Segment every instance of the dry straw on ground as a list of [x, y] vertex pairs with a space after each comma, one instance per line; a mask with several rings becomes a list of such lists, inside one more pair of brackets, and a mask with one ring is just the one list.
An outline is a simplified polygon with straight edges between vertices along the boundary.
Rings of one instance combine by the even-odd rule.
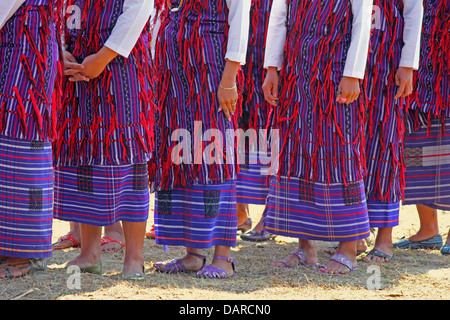
[[[295, 239], [279, 237], [274, 241], [259, 243], [244, 242], [239, 238], [237, 246], [232, 249], [232, 255], [237, 261], [237, 275], [234, 279], [220, 280], [196, 279], [195, 274], [167, 275], [154, 271], [151, 267], [153, 262], [183, 256], [183, 248], [171, 247], [169, 255], [153, 240], [145, 239], [145, 250], [147, 278], [141, 282], [127, 282], [120, 278], [124, 252], [102, 254], [102, 260], [106, 273], [102, 276], [82, 273], [80, 280], [80, 289], [70, 289], [69, 275], [60, 265], [78, 254], [78, 249], [55, 251], [52, 258], [48, 260], [49, 266], [47, 272], [40, 272], [17, 279], [0, 281], [0, 299], [33, 300], [109, 300], [113, 299], [140, 300], [296, 300], [304, 299], [339, 300], [400, 300], [404, 299], [433, 300], [450, 300], [450, 256], [442, 256], [438, 250], [394, 250], [397, 258], [388, 264], [376, 264], [379, 268], [380, 288], [374, 290], [369, 286], [378, 284], [373, 281], [372, 263], [361, 262], [364, 254], [359, 257], [359, 268], [350, 275], [332, 277], [318, 274], [306, 268], [281, 269], [270, 266], [270, 262], [284, 258], [288, 254], [296, 247]], [[418, 215], [414, 206], [402, 207], [400, 225], [394, 229], [394, 241], [401, 237], [413, 234], [419, 227]], [[450, 213], [439, 212], [440, 231], [445, 238], [450, 227]], [[69, 226], [67, 222], [55, 221], [53, 239], [57, 239], [68, 231]], [[322, 251], [329, 243], [317, 242], [320, 262], [325, 263], [330, 256]], [[251, 206], [251, 214], [254, 224], [258, 221], [263, 209], [261, 206]], [[211, 249], [207, 254], [210, 262], [213, 253]], [[150, 214], [149, 228], [154, 220]], [[373, 237], [369, 243], [373, 245]]]

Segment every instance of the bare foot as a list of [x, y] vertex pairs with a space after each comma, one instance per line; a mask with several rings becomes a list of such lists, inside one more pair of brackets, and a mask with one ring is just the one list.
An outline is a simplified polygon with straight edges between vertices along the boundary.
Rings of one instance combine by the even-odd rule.
[[[357, 241], [357, 253], [362, 253], [366, 251], [367, 251], [368, 247], [365, 239], [361, 239]], [[324, 249], [324, 252], [328, 253], [332, 255], [336, 253], [337, 251], [337, 249], [333, 247], [329, 247]]]
[[[349, 260], [349, 262], [353, 265], [353, 269], [357, 267], [356, 252], [356, 241], [351, 241], [347, 242], [341, 242], [338, 249], [336, 253], [342, 255]], [[325, 267], [318, 268], [321, 272], [331, 274], [346, 274], [352, 271], [350, 268], [343, 264], [336, 261], [330, 259]]]

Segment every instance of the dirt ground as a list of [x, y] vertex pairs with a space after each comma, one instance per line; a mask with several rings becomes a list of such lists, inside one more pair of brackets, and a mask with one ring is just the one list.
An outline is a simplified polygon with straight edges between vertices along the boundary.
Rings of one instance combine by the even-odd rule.
[[[105, 271], [104, 275], [83, 274], [75, 280], [61, 265], [77, 255], [79, 249], [56, 251], [48, 261], [48, 270], [12, 280], [4, 280], [0, 282], [0, 300], [179, 300], [351, 300], [450, 300], [450, 256], [442, 256], [438, 250], [394, 250], [397, 258], [388, 264], [374, 264], [361, 261], [365, 254], [359, 257], [358, 269], [349, 275], [331, 277], [318, 274], [306, 268], [281, 269], [270, 266], [271, 261], [282, 259], [292, 251], [297, 245], [294, 239], [280, 237], [263, 243], [254, 243], [242, 241], [238, 235], [237, 246], [232, 249], [232, 255], [237, 261], [237, 275], [234, 279], [220, 280], [196, 279], [195, 274], [167, 275], [154, 271], [151, 266], [154, 262], [183, 256], [183, 248], [170, 247], [170, 254], [164, 252], [162, 246], [156, 245], [154, 240], [145, 239], [146, 280], [139, 282], [122, 281], [121, 272], [124, 252], [102, 254], [102, 261]], [[394, 242], [403, 236], [409, 236], [419, 229], [419, 221], [415, 206], [406, 206], [401, 209], [400, 225], [394, 229]], [[445, 241], [450, 225], [450, 212], [439, 212], [440, 231]], [[54, 240], [63, 235], [70, 229], [68, 223], [55, 220], [53, 236]], [[326, 263], [330, 256], [322, 251], [329, 243], [317, 242], [320, 263]], [[263, 211], [263, 206], [251, 206], [251, 215], [255, 225]], [[151, 213], [147, 229], [151, 227], [153, 218]], [[207, 254], [210, 262], [212, 256], [212, 249]], [[373, 243], [373, 236], [369, 241], [369, 248]]]

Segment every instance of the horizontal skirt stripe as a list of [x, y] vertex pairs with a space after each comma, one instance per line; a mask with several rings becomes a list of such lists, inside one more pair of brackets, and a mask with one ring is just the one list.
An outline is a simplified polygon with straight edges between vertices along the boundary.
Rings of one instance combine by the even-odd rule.
[[58, 219], [100, 226], [107, 226], [112, 225], [119, 221], [138, 222], [147, 221], [148, 217], [150, 195], [148, 187], [148, 175], [145, 164], [137, 164], [137, 165], [115, 166], [69, 167], [55, 167], [55, 202], [54, 217]]
[[292, 177], [288, 179], [282, 176], [280, 180], [272, 176], [267, 204], [267, 216], [265, 222], [265, 227], [268, 231], [283, 236], [313, 240], [332, 241], [347, 241], [356, 240], [369, 236], [369, 223], [367, 205], [364, 192], [364, 186], [362, 181], [354, 182], [352, 190], [349, 194], [348, 186], [338, 183], [329, 185], [317, 183], [307, 184], [304, 180]]
[[0, 145], [2, 149], [0, 157], [0, 255], [25, 258], [46, 258], [51, 257], [52, 248], [51, 243], [52, 238], [53, 206], [53, 171], [51, 153], [51, 144], [47, 142], [35, 142], [17, 139], [0, 135]]
[[156, 243], [164, 245], [204, 249], [217, 245], [234, 246], [236, 242], [237, 222], [236, 199], [236, 181], [232, 181], [215, 185], [205, 186], [199, 185], [187, 188], [178, 188], [168, 191], [160, 191], [156, 192], [155, 203], [155, 221]]

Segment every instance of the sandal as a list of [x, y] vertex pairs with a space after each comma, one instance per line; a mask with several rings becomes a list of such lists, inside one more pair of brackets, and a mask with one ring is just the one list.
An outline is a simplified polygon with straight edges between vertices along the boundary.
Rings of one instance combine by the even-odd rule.
[[125, 247], [125, 244], [117, 240], [110, 238], [112, 237], [104, 236], [101, 240], [101, 247], [106, 244], [111, 243], [117, 243], [121, 246], [120, 247], [119, 249], [103, 250], [101, 251], [104, 252], [117, 252], [121, 250]]
[[[0, 277], [0, 279], [9, 279], [18, 278], [34, 272], [41, 271], [45, 271], [47, 268], [47, 259], [38, 259], [31, 258], [15, 263], [9, 263], [5, 260], [0, 266], [0, 270], [4, 271], [7, 275]], [[18, 275], [14, 275], [14, 271], [18, 270], [21, 273]]]
[[235, 265], [237, 262], [233, 259], [228, 257], [214, 256], [213, 260], [214, 259], [218, 259], [226, 261], [231, 262], [233, 273], [231, 276], [224, 270], [222, 268], [216, 267], [210, 265], [203, 268], [199, 271], [197, 273], [197, 277], [207, 278], [212, 279], [221, 279], [232, 278], [234, 277], [236, 273], [235, 269]]
[[[53, 246], [53, 250], [61, 250], [71, 248], [78, 248], [80, 247], [80, 243], [74, 239], [73, 235], [70, 233], [60, 237], [52, 246]], [[61, 246], [62, 242], [65, 242], [63, 241], [68, 241], [72, 242], [72, 245], [66, 246]]]
[[403, 237], [397, 242], [393, 244], [394, 249], [395, 248], [406, 249], [427, 249], [436, 250], [440, 249], [443, 245], [442, 235], [438, 234], [428, 239], [417, 241], [412, 241]]
[[[170, 274], [183, 273], [192, 272], [196, 272], [194, 271], [186, 270], [185, 266], [183, 264], [179, 259], [175, 259], [166, 264], [162, 263], [158, 263], [158, 262], [153, 264], [153, 267], [158, 271]], [[206, 262], [206, 256], [192, 252], [187, 252], [187, 255], [190, 255], [203, 259], [203, 263], [202, 268], [205, 266]]]
[[286, 260], [277, 261], [285, 265], [285, 268], [294, 268], [298, 266], [299, 265], [307, 267], [317, 267], [321, 266], [317, 263], [315, 264], [307, 264], [306, 261], [306, 257], [304, 251], [300, 248], [298, 247], [293, 251], [289, 254], [297, 256], [299, 260], [299, 262], [297, 265], [291, 266], [290, 266], [288, 261]]
[[443, 246], [442, 247], [440, 251], [442, 255], [450, 255], [450, 244], [446, 244]]
[[265, 231], [259, 232], [252, 230], [240, 236], [242, 240], [246, 241], [257, 242], [261, 242], [273, 239], [277, 236], [273, 234]]
[[[329, 275], [332, 276], [339, 275], [348, 274], [358, 269], [358, 267], [355, 267], [352, 263], [347, 257], [342, 254], [338, 253], [336, 253], [329, 259], [331, 260], [339, 263], [343, 265], [349, 269], [349, 271], [345, 273], [330, 273], [319, 270], [317, 271], [321, 274]], [[326, 265], [322, 265], [321, 268], [327, 269]]]
[[145, 280], [146, 276], [145, 269], [146, 268], [142, 267], [143, 272], [141, 273], [127, 274], [123, 274], [122, 272], [121, 279], [127, 281], [141, 281]]
[[145, 234], [146, 238], [151, 239], [155, 239], [156, 236], [155, 231], [155, 226], [153, 225], [150, 231]]
[[[367, 255], [371, 255], [373, 257], [379, 257], [384, 258], [388, 261], [385, 262], [390, 262], [392, 260], [396, 257], [394, 253], [392, 256], [391, 256], [377, 249], [373, 249], [367, 253]], [[372, 258], [369, 260], [372, 261]]]

